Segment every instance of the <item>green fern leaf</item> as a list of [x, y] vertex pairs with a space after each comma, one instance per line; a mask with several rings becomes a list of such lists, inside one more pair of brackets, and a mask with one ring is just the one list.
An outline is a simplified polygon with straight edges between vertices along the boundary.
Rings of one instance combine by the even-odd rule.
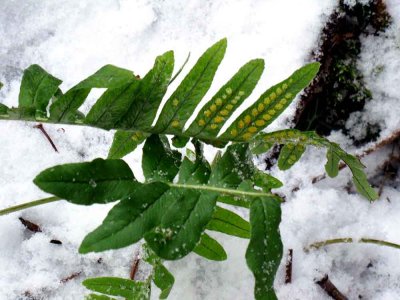
[[223, 261], [227, 259], [227, 255], [224, 249], [216, 240], [212, 238], [208, 235], [204, 233], [201, 237], [199, 242], [197, 245], [192, 251], [199, 255], [210, 260], [219, 261]]
[[78, 108], [83, 104], [92, 88], [106, 88], [115, 89], [127, 84], [128, 82], [136, 80], [135, 76], [131, 71], [111, 65], [106, 65], [89, 77], [81, 82], [61, 96], [58, 100], [51, 105], [50, 110], [50, 119], [56, 122], [65, 122], [69, 123], [75, 121]]
[[162, 133], [166, 131], [172, 134], [181, 134], [186, 121], [189, 119], [196, 107], [210, 87], [217, 69], [223, 58], [225, 53], [227, 43], [226, 39], [222, 39], [207, 50], [200, 58], [192, 69], [168, 100], [163, 108], [154, 130], [158, 133]]
[[208, 139], [216, 137], [223, 125], [229, 118], [232, 114], [243, 102], [251, 93], [259, 80], [264, 68], [264, 61], [261, 59], [257, 59], [249, 62], [242, 67], [216, 94], [202, 109], [185, 134], [203, 139]]
[[353, 180], [358, 192], [370, 201], [376, 200], [378, 196], [377, 192], [369, 185], [366, 175], [363, 171], [364, 167], [361, 163], [358, 158], [346, 153], [339, 145], [330, 142], [326, 139], [317, 135], [315, 132], [302, 132], [298, 130], [290, 129], [292, 130], [284, 130], [271, 133], [262, 134], [258, 135], [256, 139], [253, 140], [251, 144], [252, 152], [255, 154], [261, 154], [267, 148], [274, 144], [292, 144], [297, 146], [295, 147], [306, 146], [310, 146], [323, 147], [328, 149], [328, 164], [327, 171], [332, 175], [337, 174], [338, 168], [337, 163], [338, 165], [340, 159], [348, 166], [351, 171], [353, 176]]
[[265, 92], [261, 96], [256, 102], [243, 112], [221, 137], [221, 139], [239, 141], [248, 141], [258, 133], [274, 121], [288, 106], [299, 92], [308, 85], [318, 72], [319, 68], [319, 63], [311, 63], [294, 72], [290, 77], [278, 84], [272, 87]]
[[47, 114], [46, 110], [48, 105], [51, 98], [56, 92], [58, 88], [62, 81], [46, 72], [43, 68], [35, 64], [27, 68], [24, 72], [21, 84], [19, 96], [19, 107], [24, 108], [35, 108], [35, 112], [41, 117], [45, 117]]

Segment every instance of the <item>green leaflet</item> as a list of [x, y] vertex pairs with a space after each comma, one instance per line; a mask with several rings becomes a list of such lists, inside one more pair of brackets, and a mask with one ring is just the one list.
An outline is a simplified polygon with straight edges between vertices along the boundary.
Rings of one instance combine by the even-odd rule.
[[249, 222], [248, 222], [238, 215], [231, 211], [218, 206], [217, 206], [215, 210], [211, 220], [207, 225], [206, 229], [221, 232], [226, 234], [243, 238], [250, 238], [250, 226]]
[[115, 277], [100, 277], [96, 278], [90, 278], [83, 281], [82, 284], [87, 288], [93, 291], [101, 293], [108, 295], [117, 296], [123, 297], [130, 300], [146, 300], [150, 299], [150, 288], [146, 282], [132, 281], [132, 280]]
[[8, 110], [9, 110], [7, 106], [0, 103], [0, 115], [4, 114], [5, 115], [7, 114]]
[[245, 141], [249, 140], [275, 120], [288, 106], [299, 92], [309, 84], [318, 72], [320, 64], [318, 63], [311, 63], [295, 71], [290, 77], [278, 84], [272, 87], [262, 94], [258, 100], [241, 114], [232, 124], [221, 137], [221, 139], [239, 141]]
[[170, 206], [173, 201], [173, 197], [170, 193], [168, 185], [158, 182], [147, 184], [139, 184], [138, 189], [126, 199], [121, 201], [112, 208], [101, 225], [85, 237], [79, 249], [80, 253], [98, 252], [106, 250], [122, 248], [137, 242], [142, 239], [145, 233], [151, 230], [159, 224], [166, 209]]
[[149, 130], [155, 118], [162, 99], [166, 92], [174, 67], [174, 56], [173, 51], [169, 51], [157, 57], [153, 67], [140, 82], [140, 85], [134, 99], [127, 107], [125, 113], [120, 115], [117, 127], [128, 129], [136, 129]]
[[186, 122], [190, 117], [196, 107], [208, 90], [211, 84], [218, 67], [224, 56], [227, 43], [226, 39], [222, 39], [207, 50], [200, 58], [195, 65], [168, 100], [163, 108], [154, 130], [158, 133], [161, 133], [167, 130], [171, 134], [181, 133]]
[[82, 105], [92, 88], [108, 88], [113, 89], [118, 88], [126, 84], [126, 83], [136, 79], [131, 71], [111, 65], [106, 65], [68, 91], [50, 106], [50, 119], [58, 123], [63, 122], [69, 123], [75, 121], [78, 108]]
[[169, 207], [162, 217], [161, 224], [152, 231], [145, 235], [145, 240], [154, 251], [162, 258], [170, 260], [178, 259], [190, 253], [199, 241], [201, 235], [212, 216], [216, 202], [217, 194], [212, 192], [202, 192], [192, 189], [171, 189], [172, 194], [171, 197], [174, 201]]
[[251, 235], [250, 241], [246, 253], [246, 261], [255, 278], [255, 287], [254, 292], [256, 300], [268, 300], [277, 299], [273, 287], [274, 279], [282, 257], [283, 247], [279, 231], [279, 226], [281, 219], [281, 213], [280, 202], [273, 198], [258, 198], [251, 201], [250, 213]]
[[256, 186], [260, 187], [265, 191], [269, 191], [272, 189], [279, 188], [283, 186], [283, 183], [276, 178], [272, 176], [271, 175], [258, 170], [256, 170], [253, 179]]
[[255, 59], [244, 65], [216, 94], [201, 110], [193, 123], [185, 133], [200, 138], [206, 139], [216, 137], [218, 133], [226, 121], [251, 93], [257, 84], [264, 69], [264, 61], [261, 59]]
[[172, 274], [166, 269], [164, 265], [158, 263], [155, 267], [153, 277], [153, 281], [157, 287], [161, 290], [161, 293], [159, 297], [161, 299], [166, 299], [168, 296], [174, 284], [175, 280]]
[[109, 159], [114, 159], [121, 158], [135, 150], [137, 146], [141, 144], [149, 135], [140, 131], [134, 131], [136, 132], [117, 130], [114, 136], [113, 142], [109, 151], [108, 156]]
[[174, 136], [172, 139], [172, 145], [177, 148], [181, 148], [185, 147], [188, 142], [189, 142], [190, 138], [188, 137], [178, 136]]
[[240, 144], [233, 144], [229, 146], [224, 154], [215, 164], [212, 173], [210, 177], [209, 184], [226, 188], [238, 188], [239, 186], [244, 180], [251, 179], [255, 171], [255, 167], [253, 163], [251, 153], [249, 150], [248, 144], [242, 143]]
[[282, 148], [279, 157], [278, 161], [278, 165], [279, 169], [283, 170], [287, 170], [293, 166], [301, 157], [302, 155], [305, 151], [305, 146], [301, 144], [297, 144], [287, 143]]
[[378, 199], [378, 194], [369, 184], [366, 176], [363, 171], [364, 167], [358, 158], [346, 153], [338, 144], [332, 143], [325, 138], [319, 136], [313, 132], [302, 132], [298, 130], [290, 129], [268, 133], [263, 133], [258, 135], [251, 143], [251, 149], [254, 154], [261, 154], [264, 149], [273, 144], [288, 144], [308, 146], [324, 147], [331, 151], [331, 154], [327, 154], [328, 161], [326, 167], [328, 174], [333, 175], [337, 174], [338, 169], [337, 165], [341, 159], [351, 170], [353, 176], [353, 180], [358, 192], [366, 198], [371, 201]]
[[154, 181], [172, 181], [178, 172], [181, 161], [181, 154], [177, 151], [171, 150], [169, 144], [168, 140], [165, 136], [151, 135], [146, 141], [143, 151], [142, 166], [143, 172], [147, 182]]
[[216, 240], [212, 238], [208, 235], [204, 233], [201, 237], [200, 241], [197, 245], [193, 250], [195, 253], [210, 260], [221, 261], [225, 260], [227, 259], [227, 255], [224, 249]]
[[173, 276], [166, 268], [162, 263], [160, 258], [149, 248], [147, 244], [143, 244], [144, 255], [143, 257], [144, 261], [148, 262], [149, 264], [153, 266], [152, 279], [156, 286], [161, 290], [160, 299], [166, 299], [168, 296], [174, 284], [175, 280]]
[[35, 64], [27, 68], [24, 72], [21, 84], [19, 96], [19, 107], [34, 108], [41, 118], [47, 116], [46, 109], [48, 104], [51, 98], [56, 92], [58, 88], [62, 81], [46, 72], [43, 68]]
[[127, 164], [121, 160], [110, 160], [96, 159], [91, 162], [67, 164], [57, 166], [49, 168], [43, 171], [34, 179], [34, 183], [45, 192], [50, 193], [75, 204], [90, 205], [96, 203], [105, 203], [127, 198], [138, 189], [138, 184], [134, 177], [132, 172]]
[[339, 167], [340, 157], [336, 154], [335, 149], [335, 148], [339, 148], [341, 147], [337, 144], [331, 143], [335, 145], [334, 146], [328, 148], [326, 156], [327, 156], [327, 162], [325, 165], [325, 169], [327, 174], [331, 177], [335, 177], [337, 176], [339, 171]]
[[103, 93], [103, 94], [94, 105], [86, 117], [84, 122], [87, 124], [106, 129], [110, 129], [115, 128], [115, 126], [120, 120], [122, 115], [126, 113], [127, 109], [136, 98], [136, 96], [139, 92], [140, 81], [138, 80], [132, 79], [120, 87], [114, 88], [110, 88]]

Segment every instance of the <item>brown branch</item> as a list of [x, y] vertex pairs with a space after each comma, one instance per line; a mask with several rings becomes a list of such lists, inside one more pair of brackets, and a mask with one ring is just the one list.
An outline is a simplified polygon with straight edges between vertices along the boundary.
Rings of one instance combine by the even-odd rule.
[[320, 280], [315, 282], [317, 283], [326, 293], [334, 299], [337, 300], [348, 300], [348, 298], [341, 293], [336, 287], [329, 279], [328, 275], [326, 275]]
[[82, 272], [83, 271], [78, 271], [80, 272], [76, 272], [67, 277], [64, 278], [59, 281], [64, 284], [71, 280], [72, 280], [78, 277]]
[[55, 152], [59, 152], [57, 148], [49, 135], [44, 128], [43, 124], [37, 124], [39, 125], [35, 125], [34, 128], [36, 128], [40, 130], [45, 136], [47, 140], [48, 140]]
[[139, 251], [136, 251], [135, 254], [131, 268], [130, 273], [130, 278], [131, 280], [135, 280], [136, 273], [137, 273], [140, 261], [139, 255]]
[[19, 219], [22, 224], [29, 230], [35, 233], [39, 232], [43, 232], [42, 231], [39, 225], [36, 224], [21, 217]]
[[286, 263], [285, 268], [286, 273], [285, 274], [285, 284], [288, 284], [292, 282], [292, 269], [293, 253], [293, 249], [289, 249]]

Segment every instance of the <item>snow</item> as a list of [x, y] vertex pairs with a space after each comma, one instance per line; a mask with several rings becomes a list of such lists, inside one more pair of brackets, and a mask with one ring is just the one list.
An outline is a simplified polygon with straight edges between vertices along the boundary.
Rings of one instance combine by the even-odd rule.
[[[242, 65], [252, 58], [260, 57], [266, 59], [266, 70], [248, 104], [255, 100], [267, 87], [285, 78], [307, 61], [310, 50], [315, 46], [320, 29], [338, 1], [300, 0], [236, 0], [226, 1], [195, 0], [187, 1], [103, 0], [17, 1], [4, 1], [0, 13], [0, 81], [5, 84], [0, 93], [0, 103], [16, 107], [22, 70], [35, 62], [63, 81], [62, 89], [66, 90], [104, 65], [109, 63], [133, 70], [141, 76], [151, 67], [156, 56], [170, 49], [175, 50], [177, 69], [191, 51], [191, 59], [180, 78], [187, 72], [204, 50], [222, 37], [228, 37], [227, 53], [205, 101]], [[288, 248], [294, 248], [293, 283], [284, 285], [284, 259], [274, 284], [280, 299], [329, 299], [314, 282], [326, 273], [342, 292], [352, 300], [362, 295], [364, 299], [400, 299], [398, 252], [394, 249], [362, 244], [334, 245], [306, 253], [302, 249], [313, 242], [338, 237], [372, 237], [400, 243], [398, 189], [385, 187], [380, 201], [371, 204], [355, 193], [348, 194], [345, 189], [351, 177], [346, 169], [336, 179], [326, 179], [313, 186], [309, 178], [323, 173], [324, 151], [309, 148], [302, 160], [286, 173], [273, 168], [273, 174], [286, 184], [279, 192], [285, 194], [287, 201], [283, 206], [281, 231], [286, 254]], [[62, 202], [56, 202], [6, 216], [0, 217], [0, 299], [19, 299], [27, 290], [34, 296], [42, 295], [45, 299], [80, 299], [87, 291], [80, 285], [83, 279], [92, 276], [116, 276], [127, 277], [136, 247], [95, 254], [79, 255], [77, 249], [84, 236], [100, 223], [112, 205], [98, 205], [83, 207]], [[46, 197], [31, 181], [43, 169], [61, 163], [84, 161], [106, 156], [112, 140], [112, 133], [89, 128], [44, 125], [60, 151], [56, 154], [41, 133], [30, 124], [2, 121], [0, 125], [0, 208]], [[396, 0], [387, 0], [388, 7], [395, 19], [394, 25], [379, 37], [364, 37], [359, 66], [374, 97], [361, 114], [356, 114], [348, 123], [355, 134], [361, 134], [366, 121], [378, 123], [382, 130], [381, 139], [399, 128], [399, 38], [400, 6]], [[245, 263], [244, 255], [247, 241], [212, 233], [227, 249], [228, 261], [217, 263], [207, 261], [193, 254], [179, 261], [166, 264], [177, 280], [169, 299], [249, 299], [253, 289], [253, 278]], [[382, 163], [390, 150], [386, 148], [364, 159], [371, 175]], [[268, 130], [285, 127], [296, 108], [294, 103]], [[141, 179], [139, 149], [126, 157], [136, 176]], [[22, 217], [42, 226], [43, 233], [29, 234], [17, 218]], [[333, 133], [331, 138], [353, 151], [349, 140], [340, 133]], [[88, 109], [100, 91], [93, 91], [84, 109]], [[83, 273], [64, 284], [59, 281], [77, 272]], [[64, 244], [56, 245], [48, 242], [57, 238]], [[178, 80], [170, 88], [170, 94], [178, 84]], [[291, 192], [298, 185], [301, 191]]]

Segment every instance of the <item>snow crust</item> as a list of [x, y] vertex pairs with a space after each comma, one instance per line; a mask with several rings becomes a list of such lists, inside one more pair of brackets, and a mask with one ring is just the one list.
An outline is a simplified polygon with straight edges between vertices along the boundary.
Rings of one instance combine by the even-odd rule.
[[[266, 70], [248, 104], [255, 100], [269, 86], [285, 78], [307, 61], [308, 54], [317, 42], [318, 34], [326, 19], [336, 6], [336, 1], [302, 0], [224, 0], [218, 1], [202, 0], [180, 1], [111, 0], [95, 1], [62, 0], [56, 1], [3, 1], [0, 13], [0, 79], [5, 85], [0, 92], [0, 102], [16, 107], [22, 70], [35, 62], [64, 81], [62, 88], [66, 90], [104, 65], [110, 63], [133, 70], [141, 76], [151, 67], [156, 56], [170, 49], [175, 50], [176, 66], [181, 65], [190, 51], [192, 58], [186, 68], [186, 73], [206, 48], [222, 37], [228, 37], [227, 53], [206, 100], [242, 65], [250, 59], [260, 57], [266, 59]], [[351, 177], [346, 169], [337, 178], [324, 180], [314, 185], [310, 183], [312, 176], [323, 174], [324, 154], [321, 150], [309, 149], [301, 161], [287, 172], [271, 171], [286, 184], [279, 192], [286, 196], [287, 201], [283, 206], [281, 231], [286, 254], [288, 248], [294, 249], [293, 283], [284, 285], [284, 259], [275, 282], [279, 299], [330, 299], [314, 282], [326, 273], [342, 292], [352, 300], [362, 295], [364, 299], [400, 299], [398, 251], [372, 245], [334, 245], [307, 253], [302, 249], [313, 242], [338, 237], [372, 237], [400, 243], [398, 189], [385, 187], [381, 199], [372, 205], [355, 193], [348, 194], [345, 189]], [[136, 248], [132, 247], [98, 254], [78, 255], [77, 249], [84, 236], [101, 223], [111, 205], [83, 207], [61, 201], [0, 218], [0, 299], [21, 299], [26, 292], [44, 299], [80, 299], [87, 291], [80, 285], [83, 279], [92, 276], [127, 276]], [[97, 157], [106, 157], [113, 133], [95, 129], [45, 125], [46, 129], [53, 138], [60, 152], [55, 153], [39, 131], [28, 124], [17, 122], [0, 122], [0, 209], [47, 196], [32, 184], [33, 179], [41, 170], [56, 164], [91, 160]], [[399, 128], [399, 32], [400, 6], [396, 0], [387, 0], [388, 6], [396, 21], [384, 35], [365, 38], [359, 65], [373, 94], [373, 99], [362, 114], [356, 115], [348, 122], [355, 132], [361, 131], [366, 122], [377, 122], [382, 127], [382, 138]], [[227, 261], [215, 264], [192, 254], [180, 261], [166, 264], [177, 280], [169, 299], [252, 299], [253, 278], [245, 263], [244, 255], [247, 241], [212, 233], [224, 245], [229, 257]], [[370, 175], [381, 165], [390, 150], [384, 149], [364, 159]], [[294, 103], [268, 130], [286, 127], [295, 109]], [[17, 218], [22, 217], [41, 225], [43, 233], [29, 234]], [[136, 151], [125, 158], [140, 180], [140, 152]], [[337, 132], [330, 137], [351, 150], [349, 139]], [[63, 284], [60, 280], [80, 271], [80, 276]], [[85, 111], [100, 92], [95, 90], [91, 95]], [[50, 244], [51, 239], [62, 240], [62, 245]], [[262, 169], [263, 163], [261, 158], [257, 162]], [[298, 185], [301, 191], [291, 192]], [[157, 289], [152, 296], [157, 299]]]

